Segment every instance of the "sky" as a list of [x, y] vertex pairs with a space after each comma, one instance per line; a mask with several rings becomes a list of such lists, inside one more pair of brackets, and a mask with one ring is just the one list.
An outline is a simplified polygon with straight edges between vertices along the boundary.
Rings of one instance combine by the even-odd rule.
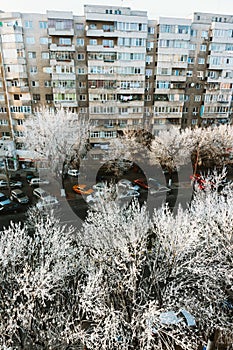
[[206, 12], [222, 14], [229, 14], [233, 15], [233, 0], [142, 0], [114, 0], [110, 2], [109, 0], [67, 0], [69, 1], [61, 0], [39, 0], [35, 1], [31, 0], [2, 0], [0, 3], [0, 11], [9, 12], [46, 13], [46, 10], [72, 11], [74, 15], [84, 15], [84, 5], [106, 5], [110, 4], [116, 6], [120, 6], [129, 7], [133, 10], [142, 10], [147, 11], [149, 19], [158, 19], [160, 16], [165, 17], [190, 17], [195, 12]]

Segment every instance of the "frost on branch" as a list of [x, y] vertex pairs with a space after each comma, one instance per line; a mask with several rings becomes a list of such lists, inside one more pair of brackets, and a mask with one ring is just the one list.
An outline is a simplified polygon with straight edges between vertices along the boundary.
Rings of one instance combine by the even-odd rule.
[[[233, 211], [233, 193], [230, 183], [220, 192], [216, 190], [197, 191], [191, 203], [187, 209], [179, 208], [175, 216], [165, 207], [155, 210], [153, 216], [149, 217], [145, 206], [140, 207], [136, 201], [124, 207], [110, 201], [103, 207], [90, 212], [82, 230], [78, 232], [61, 224], [52, 217], [34, 217], [33, 224], [34, 230], [14, 225], [0, 234], [0, 311], [0, 339], [2, 348], [47, 349], [77, 349], [84, 343], [91, 350], [122, 350], [143, 349], [154, 350], [173, 349], [194, 350], [201, 349], [207, 343], [209, 334], [218, 329], [218, 344], [223, 343], [230, 349], [232, 339], [233, 277], [232, 273], [233, 259], [232, 253]], [[196, 322], [192, 325], [188, 324], [187, 315]]]
[[90, 125], [89, 121], [81, 117], [74, 113], [62, 109], [55, 111], [51, 111], [47, 109], [43, 109], [25, 122], [26, 138], [25, 142], [28, 150], [32, 151], [39, 164], [43, 164], [47, 166], [53, 174], [59, 174], [63, 171], [64, 164], [68, 164], [72, 161], [78, 165], [79, 163], [79, 158], [86, 152], [87, 142], [89, 137]]

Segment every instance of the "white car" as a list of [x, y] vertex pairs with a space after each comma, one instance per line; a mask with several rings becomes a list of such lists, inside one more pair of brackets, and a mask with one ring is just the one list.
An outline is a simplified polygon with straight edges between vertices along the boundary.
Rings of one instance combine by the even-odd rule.
[[149, 193], [152, 195], [166, 193], [170, 193], [171, 191], [172, 190], [168, 187], [159, 183], [159, 181], [157, 179], [149, 178], [148, 182], [149, 188]]
[[53, 209], [51, 208], [55, 207], [59, 205], [59, 202], [56, 197], [50, 196], [46, 197], [45, 197], [39, 201], [36, 205], [36, 206], [39, 210], [46, 209]]
[[28, 197], [23, 191], [19, 189], [16, 189], [11, 191], [11, 198], [14, 199], [21, 204], [27, 204], [29, 202], [29, 198]]
[[104, 182], [100, 182], [96, 183], [94, 186], [93, 184], [93, 189], [98, 191], [102, 191], [107, 188], [107, 184]]
[[32, 193], [38, 198], [40, 199], [43, 198], [50, 196], [50, 194], [48, 192], [41, 188], [38, 188], [34, 189]]
[[3, 205], [7, 205], [11, 203], [11, 200], [7, 197], [6, 196], [4, 193], [0, 193], [0, 204]]
[[67, 172], [68, 175], [78, 177], [76, 176], [80, 175], [80, 172], [76, 169], [69, 169]]
[[49, 181], [45, 179], [37, 178], [31, 178], [29, 182], [29, 185], [32, 186], [45, 185], [49, 184]]
[[120, 189], [123, 188], [129, 190], [127, 189], [132, 190], [136, 190], [136, 191], [140, 190], [140, 187], [138, 185], [134, 185], [130, 180], [126, 179], [122, 179], [118, 181], [118, 186]]
[[119, 193], [117, 198], [119, 199], [123, 199], [132, 198], [139, 197], [140, 195], [140, 193], [138, 191], [134, 190], [127, 190], [126, 192], [120, 193]]
[[[21, 181], [9, 181], [9, 186], [12, 188], [22, 187], [23, 185]], [[7, 181], [2, 179], [1, 181], [0, 179], [0, 188], [6, 188], [8, 187], [8, 183]]]

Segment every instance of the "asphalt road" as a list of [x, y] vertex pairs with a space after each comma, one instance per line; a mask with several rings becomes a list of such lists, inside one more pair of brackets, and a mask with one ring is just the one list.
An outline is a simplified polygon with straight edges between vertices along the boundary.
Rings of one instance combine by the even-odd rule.
[[[60, 187], [59, 183], [54, 180], [51, 181], [49, 185], [44, 185], [43, 188], [53, 195], [57, 197], [59, 201], [59, 207], [54, 209], [54, 213], [60, 220], [63, 224], [71, 224], [76, 227], [80, 228], [87, 215], [88, 205], [83, 197], [72, 190], [72, 186], [78, 182], [83, 183], [84, 179], [79, 179], [69, 176], [64, 180], [64, 184], [66, 196], [64, 197], [61, 196]], [[177, 185], [172, 186], [171, 195], [162, 194], [153, 196], [149, 195], [147, 190], [143, 189], [140, 190], [140, 194], [139, 201], [141, 204], [146, 203], [151, 213], [153, 212], [154, 208], [159, 208], [166, 201], [171, 209], [175, 210], [179, 202], [185, 207], [189, 201], [190, 203], [191, 195], [191, 186], [189, 181], [186, 183], [182, 182], [178, 188]], [[4, 215], [0, 214], [0, 230], [7, 228], [10, 224], [10, 222], [25, 222], [27, 217], [27, 211], [29, 207], [36, 204], [37, 200], [32, 193], [33, 189], [29, 185], [26, 180], [26, 174], [23, 173], [20, 180], [23, 182], [23, 186], [22, 190], [29, 196], [30, 201], [29, 205], [21, 205], [19, 212]], [[143, 173], [132, 170], [127, 173], [118, 177], [109, 174], [105, 177], [109, 181], [113, 180], [116, 182], [121, 178], [125, 178], [132, 180], [145, 175]], [[157, 178], [160, 178], [161, 183], [165, 184], [165, 180], [164, 175], [158, 174]], [[8, 195], [8, 191], [5, 189], [0, 189], [0, 191]], [[93, 183], [93, 179], [86, 179], [88, 183]], [[105, 175], [100, 173], [99, 173], [98, 177]]]

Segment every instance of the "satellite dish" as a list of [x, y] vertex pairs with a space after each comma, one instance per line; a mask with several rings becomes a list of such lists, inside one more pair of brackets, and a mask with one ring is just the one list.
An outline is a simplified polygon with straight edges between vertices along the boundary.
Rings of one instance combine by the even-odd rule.
[[191, 83], [190, 86], [193, 87], [196, 85], [193, 83]]

